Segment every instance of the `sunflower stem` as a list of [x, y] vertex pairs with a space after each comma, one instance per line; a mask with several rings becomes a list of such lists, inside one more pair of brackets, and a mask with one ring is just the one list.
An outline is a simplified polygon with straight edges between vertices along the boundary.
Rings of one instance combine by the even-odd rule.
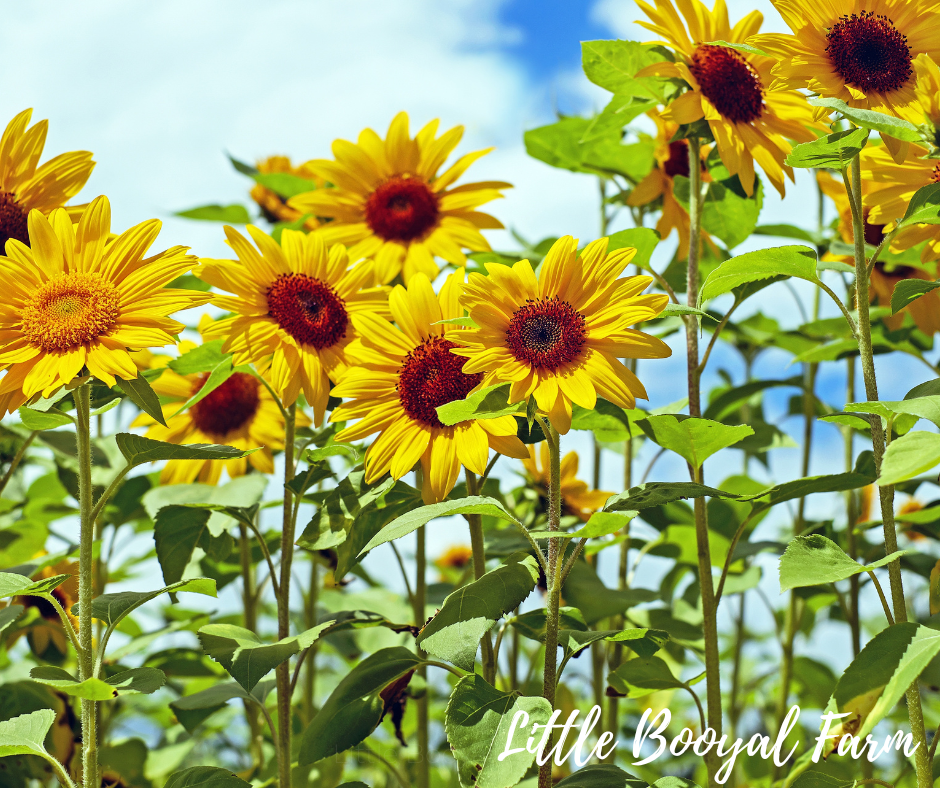
[[[304, 724], [308, 725], [312, 720], [315, 712], [315, 695], [317, 672], [316, 660], [318, 648], [315, 642], [310, 648], [307, 660], [306, 670], [304, 675], [303, 714]], [[317, 554], [311, 552], [310, 580], [305, 609], [305, 629], [310, 629], [316, 626], [318, 622], [317, 606], [319, 599], [319, 564]]]
[[[418, 670], [418, 675], [424, 680], [426, 688], [421, 697], [417, 699], [417, 734], [418, 744], [417, 767], [417, 788], [429, 788], [430, 782], [429, 717], [429, 701], [427, 683], [427, 666], [423, 663]], [[414, 605], [415, 627], [422, 628], [425, 622], [426, 606], [426, 571], [427, 567], [426, 546], [426, 530], [423, 525], [417, 531], [415, 592], [413, 597]], [[418, 657], [423, 660], [426, 655], [420, 647], [416, 647]]]
[[[291, 570], [294, 542], [294, 517], [293, 494], [287, 486], [295, 474], [295, 459], [294, 452], [296, 412], [296, 403], [285, 408], [284, 472], [283, 512], [281, 546], [280, 579], [277, 590], [278, 640], [290, 636], [290, 598]], [[289, 659], [276, 667], [276, 678], [278, 717], [278, 764], [279, 788], [291, 788], [291, 681]]]
[[[76, 433], [80, 519], [78, 616], [79, 622], [79, 676], [82, 681], [92, 678], [94, 674], [95, 654], [93, 636], [92, 604], [94, 577], [93, 545], [94, 541], [93, 492], [91, 476], [90, 387], [87, 382], [80, 385], [73, 393], [76, 410]], [[98, 786], [97, 729], [96, 701], [82, 699], [81, 704], [82, 753], [82, 784], [87, 788]]]
[[0, 481], [0, 492], [1, 494], [13, 476], [15, 471], [21, 462], [28, 448], [31, 444], [38, 434], [38, 431], [32, 431], [14, 455], [6, 472]]
[[[255, 590], [255, 574], [251, 559], [251, 543], [248, 528], [244, 523], [239, 523], [240, 564], [242, 576], [243, 619], [244, 627], [253, 632], [257, 632], [257, 612]], [[263, 737], [259, 710], [256, 703], [246, 699], [243, 703], [250, 736], [249, 747], [253, 768], [256, 772], [263, 767]]]
[[[480, 514], [466, 514], [469, 526], [474, 576], [475, 580], [479, 580], [486, 572], [486, 564], [482, 518]], [[491, 685], [495, 684], [496, 672], [496, 664], [494, 650], [489, 631], [481, 639], [481, 651], [483, 674], [484, 679]], [[481, 487], [476, 474], [465, 468], [468, 495], [474, 496], [479, 494]]]
[[[562, 539], [556, 537], [548, 539], [548, 562], [545, 653], [543, 679], [543, 697], [554, 707], [556, 683], [560, 593], [559, 565]], [[560, 435], [549, 423], [548, 442], [550, 454], [548, 531], [560, 531], [561, 500], [560, 483]], [[552, 758], [539, 767], [538, 788], [552, 788]], [[553, 736], [547, 738], [547, 749], [551, 750]]]
[[[867, 263], [865, 249], [860, 160], [857, 155], [851, 162], [851, 182], [843, 175], [852, 210], [856, 276], [856, 294], [858, 317], [860, 358], [867, 401], [873, 402], [879, 399], [871, 336], [870, 299]], [[917, 747], [915, 760], [918, 788], [930, 788], [933, 782], [932, 767], [928, 754], [922, 704], [916, 678], [906, 693], [911, 732]], [[878, 485], [886, 554], [897, 552], [897, 540], [894, 516], [894, 487], [890, 485]], [[888, 567], [894, 619], [899, 623], [908, 621], [907, 610], [899, 559], [894, 559]], [[880, 415], [872, 414], [870, 418], [874, 458], [876, 471], [880, 476], [886, 438]]]

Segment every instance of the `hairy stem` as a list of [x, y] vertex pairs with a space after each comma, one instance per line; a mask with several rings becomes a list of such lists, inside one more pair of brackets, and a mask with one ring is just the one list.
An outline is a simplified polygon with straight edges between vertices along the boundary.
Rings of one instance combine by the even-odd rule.
[[[287, 486], [295, 474], [295, 437], [296, 403], [286, 408], [284, 454], [284, 486], [280, 573], [277, 597], [278, 640], [290, 636], [290, 599], [291, 569], [294, 545], [294, 515], [293, 494]], [[278, 766], [279, 788], [291, 788], [291, 730], [292, 726], [291, 703], [291, 680], [289, 659], [276, 667], [276, 680], [278, 715]]]
[[[471, 544], [474, 578], [478, 580], [486, 573], [486, 564], [482, 518], [481, 514], [467, 514], [466, 518], [469, 525]], [[481, 649], [483, 676], [488, 683], [495, 684], [496, 666], [492, 641], [488, 631], [481, 640]], [[475, 474], [467, 468], [466, 473], [467, 491], [469, 495], [474, 496], [480, 494], [480, 484]]]
[[[418, 742], [417, 767], [417, 788], [427, 788], [430, 784], [429, 711], [429, 686], [417, 701], [417, 738]], [[419, 628], [424, 627], [426, 610], [426, 572], [427, 568], [426, 547], [426, 527], [417, 528], [416, 571], [414, 598], [414, 607], [415, 625]], [[427, 688], [427, 665], [421, 665], [418, 669], [418, 675], [424, 680]], [[418, 658], [425, 658], [425, 653], [417, 647]]]
[[[255, 591], [255, 573], [251, 558], [251, 537], [248, 527], [243, 523], [239, 523], [239, 534], [240, 562], [242, 578], [243, 618], [244, 628], [257, 633], [257, 611]], [[253, 770], [260, 770], [263, 765], [263, 737], [260, 713], [256, 703], [246, 698], [243, 702], [250, 736], [249, 748]]]

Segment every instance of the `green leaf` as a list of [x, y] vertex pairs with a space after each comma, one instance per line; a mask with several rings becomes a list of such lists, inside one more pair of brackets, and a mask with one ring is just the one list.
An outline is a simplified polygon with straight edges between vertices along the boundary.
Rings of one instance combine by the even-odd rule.
[[849, 556], [836, 544], [826, 537], [819, 534], [813, 534], [802, 536], [796, 536], [788, 545], [779, 563], [780, 593], [796, 588], [833, 583], [884, 566], [900, 557], [906, 551], [898, 551], [867, 565], [860, 564]]
[[74, 423], [72, 417], [55, 409], [51, 409], [45, 412], [38, 411], [23, 407], [17, 411], [23, 426], [30, 430], [35, 431], [47, 430], [68, 424]]
[[297, 762], [302, 766], [317, 762], [327, 757], [343, 752], [365, 740], [377, 728], [386, 707], [380, 694], [385, 687], [417, 669], [423, 663], [413, 652], [401, 647], [380, 649], [357, 664], [340, 682], [303, 733]]
[[222, 205], [218, 204], [210, 204], [177, 212], [173, 215], [181, 217], [198, 220], [222, 222], [229, 224], [247, 224], [251, 222], [251, 217], [247, 209], [241, 204]]
[[[592, 764], [584, 767], [555, 784], [554, 788], [648, 788], [648, 783], [613, 765], [607, 764]], [[670, 786], [667, 788], [678, 788], [678, 786]]]
[[895, 314], [903, 309], [912, 302], [932, 291], [940, 286], [940, 282], [929, 281], [918, 279], [902, 279], [896, 283], [891, 300], [891, 306], [892, 314]]
[[665, 60], [662, 50], [654, 46], [634, 41], [616, 40], [582, 41], [582, 66], [585, 74], [590, 81], [615, 94], [643, 96], [655, 99], [661, 97], [660, 78], [650, 77], [637, 79], [636, 74], [642, 69], [654, 63]]
[[612, 512], [642, 510], [648, 508], [660, 506], [680, 500], [701, 497], [740, 499], [740, 495], [723, 491], [693, 482], [654, 482], [640, 485], [617, 495], [608, 500], [604, 507], [604, 511]]
[[421, 631], [416, 642], [429, 654], [471, 672], [481, 638], [493, 627], [498, 619], [520, 605], [534, 589], [539, 575], [538, 563], [533, 556], [526, 555], [520, 560], [510, 562], [485, 574], [478, 580], [460, 588], [446, 598], [441, 609]]
[[[112, 626], [116, 625], [131, 612], [146, 603], [165, 593], [174, 593], [187, 592], [200, 594], [213, 597], [217, 597], [215, 581], [207, 578], [196, 578], [178, 582], [157, 590], [148, 592], [120, 592], [101, 595], [92, 600], [92, 617]], [[77, 606], [73, 606], [72, 612], [77, 614]]]
[[817, 283], [817, 256], [815, 250], [802, 246], [785, 246], [769, 249], [759, 250], [734, 257], [722, 263], [709, 274], [702, 288], [699, 301], [703, 303], [747, 283], [782, 275], [798, 278]]
[[898, 224], [898, 229], [917, 224], [940, 224], [940, 184], [934, 183], [917, 190], [911, 200], [904, 216]]
[[930, 470], [940, 463], [940, 435], [922, 431], [911, 431], [891, 442], [886, 451], [882, 463], [879, 484], [883, 486], [891, 485], [914, 478]]
[[230, 700], [238, 698], [244, 700], [259, 702], [264, 696], [264, 690], [269, 689], [273, 686], [273, 682], [263, 682], [257, 686], [254, 693], [248, 693], [234, 681], [213, 685], [207, 689], [183, 697], [169, 704], [181, 725], [190, 733], [213, 714], [223, 708]]
[[840, 131], [812, 141], [795, 145], [785, 161], [788, 166], [800, 168], [828, 168], [840, 170], [845, 169], [854, 157], [858, 155], [867, 144], [870, 131], [864, 127], [845, 131]]
[[845, 778], [823, 772], [812, 770], [814, 771], [806, 771], [799, 775], [792, 784], [791, 788], [855, 788], [857, 780], [853, 778]]
[[25, 609], [23, 605], [17, 604], [10, 604], [0, 610], [0, 635], [7, 628], [21, 617]]
[[317, 185], [314, 181], [289, 173], [278, 172], [276, 173], [258, 173], [253, 176], [256, 182], [284, 199], [288, 199], [299, 194], [317, 190]]
[[[207, 553], [225, 553], [221, 557], [227, 557], [232, 545], [232, 538], [226, 532], [214, 537], [209, 528], [209, 521], [214, 511], [209, 507], [195, 507], [183, 505], [171, 505], [160, 508], [154, 522], [154, 539], [157, 555], [163, 574], [164, 581], [169, 585], [180, 581], [196, 547], [200, 547]], [[224, 545], [223, 549], [219, 549], [221, 541]]]
[[224, 340], [214, 340], [200, 345], [190, 350], [169, 362], [167, 366], [174, 371], [183, 376], [197, 373], [210, 372], [225, 361], [231, 359], [231, 354], [227, 354], [220, 351]]
[[516, 523], [519, 521], [498, 500], [485, 496], [467, 496], [467, 497], [424, 506], [407, 513], [397, 518], [375, 535], [360, 552], [360, 556], [380, 545], [394, 540], [411, 533], [434, 519], [459, 514], [480, 514], [484, 516], [490, 516]]
[[[714, 181], [707, 184], [702, 207], [702, 226], [707, 232], [723, 241], [730, 250], [748, 238], [756, 227], [762, 206], [763, 188], [759, 179], [752, 197], [747, 197], [741, 189], [737, 176], [721, 181]], [[690, 197], [690, 180], [684, 176], [678, 175], [673, 178], [673, 190], [677, 200], [688, 210]]]
[[790, 224], [770, 224], [766, 225], [760, 225], [755, 228], [754, 234], [759, 235], [770, 236], [800, 240], [816, 245], [820, 245], [824, 239], [818, 234]]
[[814, 106], [824, 107], [837, 112], [861, 127], [879, 132], [903, 141], [912, 142], [922, 141], [920, 133], [915, 125], [899, 118], [870, 110], [856, 108], [848, 106], [845, 102], [839, 99], [820, 97], [813, 97], [808, 99], [809, 103]]
[[649, 268], [651, 257], [660, 240], [659, 233], [649, 228], [630, 228], [613, 233], [609, 236], [608, 247], [608, 252], [629, 247], [637, 250], [630, 264], [643, 268]]
[[448, 426], [455, 425], [468, 420], [485, 419], [490, 419], [525, 411], [525, 402], [509, 404], [510, 383], [503, 383], [488, 387], [472, 394], [463, 400], [456, 400], [437, 407], [437, 414], [442, 423]]
[[576, 531], [566, 534], [567, 538], [597, 538], [616, 533], [626, 527], [632, 519], [638, 515], [637, 511], [612, 512], [600, 511], [592, 514], [585, 525]]
[[0, 722], [0, 758], [21, 755], [36, 755], [62, 768], [46, 750], [44, 744], [45, 739], [56, 718], [56, 712], [51, 709], [41, 709], [27, 714], [23, 714]]
[[64, 669], [53, 666], [37, 666], [30, 671], [30, 678], [74, 697], [96, 701], [109, 700], [124, 694], [151, 694], [166, 683], [166, 675], [160, 670], [149, 667], [136, 668], [120, 672], [104, 680], [93, 677], [81, 682]]
[[644, 412], [638, 410], [628, 411], [606, 400], [598, 398], [594, 409], [589, 409], [573, 404], [571, 425], [574, 430], [587, 430], [593, 432], [599, 442], [613, 443], [625, 441], [633, 435], [639, 435], [638, 430], [631, 428], [631, 423], [645, 416]]
[[637, 423], [648, 437], [662, 447], [679, 454], [694, 468], [700, 468], [706, 459], [722, 449], [730, 446], [753, 434], [753, 429], [746, 425], [731, 426], [704, 419], [665, 414], [652, 416]]
[[[906, 691], [940, 651], [940, 631], [910, 622], [902, 622], [888, 627], [870, 640], [841, 676], [826, 711], [850, 714], [830, 726], [829, 734], [850, 733], [863, 741], [876, 724], [892, 712]], [[838, 738], [828, 740], [823, 755], [828, 755]]]
[[675, 678], [666, 662], [658, 657], [653, 656], [645, 659], [639, 658], [628, 660], [622, 664], [608, 675], [608, 684], [622, 694], [630, 698], [639, 698], [661, 690], [687, 688], [687, 683]]
[[620, 589], [610, 589], [604, 585], [592, 567], [584, 561], [576, 561], [572, 567], [562, 589], [562, 594], [567, 603], [579, 609], [588, 624], [594, 624], [607, 617], [621, 614], [627, 609], [650, 601], [658, 596], [655, 592], [643, 588]]
[[718, 322], [714, 316], [703, 310], [685, 305], [672, 303], [670, 301], [664, 308], [658, 317], [680, 316], [687, 315], [695, 315], [707, 318], [713, 321]]
[[259, 172], [256, 167], [243, 162], [235, 158], [228, 153], [227, 156], [234, 169], [240, 173], [253, 178]]
[[751, 381], [742, 385], [722, 391], [710, 401], [703, 415], [705, 419], [720, 421], [739, 409], [744, 404], [757, 394], [767, 389], [775, 387], [788, 387], [803, 388], [803, 376], [795, 376], [788, 379]]
[[34, 581], [23, 575], [12, 573], [0, 573], [0, 599], [13, 596], [44, 596], [49, 594], [57, 587], [71, 578], [70, 574], [63, 574]]
[[205, 444], [192, 444], [180, 445], [153, 440], [129, 433], [119, 433], [114, 437], [118, 447], [130, 466], [135, 466], [148, 462], [163, 460], [228, 460], [247, 456], [260, 449], [242, 450], [227, 445]]
[[857, 403], [850, 403], [845, 406], [844, 411], [852, 413], [865, 413], [876, 414], [885, 419], [902, 415], [912, 416], [916, 419], [923, 418], [940, 427], [940, 395], [935, 394], [917, 397], [907, 398], [901, 401], [881, 401]]
[[740, 499], [749, 501], [756, 500], [755, 511], [767, 509], [784, 502], [807, 496], [814, 493], [827, 492], [837, 492], [860, 488], [872, 483], [875, 478], [857, 470], [852, 472], [803, 478], [780, 484], [760, 493], [744, 496]]
[[195, 766], [180, 771], [174, 772], [166, 782], [164, 788], [250, 788], [250, 784], [229, 770], [211, 766]]
[[116, 386], [141, 410], [153, 418], [161, 425], [166, 426], [166, 422], [164, 418], [158, 395], [153, 390], [144, 374], [139, 373], [137, 378], [130, 380], [116, 378]]
[[[504, 693], [489, 685], [479, 674], [472, 674], [459, 680], [451, 693], [444, 715], [444, 724], [447, 740], [457, 760], [457, 770], [460, 783], [464, 788], [506, 788], [521, 781], [534, 761], [535, 754], [524, 751], [500, 760], [498, 755], [508, 748], [525, 747], [532, 724], [546, 725], [552, 713], [551, 705], [544, 698], [522, 696], [518, 692]], [[515, 728], [511, 742], [507, 742], [514, 716], [521, 711], [526, 714], [525, 723]]]

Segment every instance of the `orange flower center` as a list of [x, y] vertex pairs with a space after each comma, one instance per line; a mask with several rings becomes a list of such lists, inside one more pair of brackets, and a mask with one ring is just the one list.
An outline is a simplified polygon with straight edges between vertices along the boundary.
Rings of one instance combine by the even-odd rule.
[[29, 342], [47, 352], [66, 351], [92, 342], [112, 329], [120, 314], [120, 293], [114, 284], [101, 278], [97, 273], [71, 272], [48, 281], [41, 285], [24, 307], [21, 314], [22, 332]]
[[555, 296], [527, 302], [512, 315], [506, 336], [510, 351], [516, 359], [533, 367], [555, 371], [560, 367], [578, 358], [586, 340], [586, 324], [583, 315], [567, 302]]
[[732, 48], [710, 45], [699, 45], [693, 54], [689, 68], [699, 85], [700, 92], [707, 98], [722, 116], [735, 123], [749, 123], [759, 118], [763, 111], [763, 87], [757, 74], [743, 56]]
[[4, 252], [6, 241], [12, 237], [29, 246], [27, 214], [17, 202], [14, 195], [9, 192], [0, 191], [0, 255]]
[[[257, 412], [260, 402], [260, 383], [252, 374], [236, 372], [223, 383], [190, 408], [190, 415], [196, 427], [202, 432], [215, 437], [224, 439], [227, 435], [240, 429], [252, 420]], [[204, 372], [197, 380], [192, 393], [196, 393], [204, 386], [209, 374]]]
[[834, 67], [846, 83], [866, 92], [888, 93], [899, 89], [907, 83], [912, 74], [912, 55], [906, 37], [897, 30], [892, 21], [885, 16], [865, 11], [858, 14], [844, 15], [828, 30], [826, 51]]
[[427, 426], [440, 428], [444, 426], [437, 416], [436, 408], [452, 401], [464, 399], [482, 381], [483, 373], [465, 374], [462, 370], [467, 359], [450, 352], [457, 345], [443, 337], [437, 336], [426, 341], [412, 350], [399, 368], [397, 389], [400, 403], [410, 418]]
[[422, 237], [436, 225], [439, 215], [439, 205], [437, 196], [422, 179], [407, 177], [393, 177], [377, 187], [366, 202], [365, 213], [366, 221], [374, 233], [387, 241], [401, 241], [408, 242]]
[[307, 275], [294, 273], [279, 276], [267, 291], [269, 314], [277, 324], [300, 344], [311, 345], [318, 350], [333, 346], [345, 336], [349, 321], [344, 300], [328, 284]]

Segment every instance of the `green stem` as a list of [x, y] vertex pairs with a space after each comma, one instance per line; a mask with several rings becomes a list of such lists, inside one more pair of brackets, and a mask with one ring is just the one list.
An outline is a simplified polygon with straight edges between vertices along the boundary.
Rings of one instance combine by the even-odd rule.
[[[253, 632], [257, 632], [257, 615], [255, 591], [255, 574], [251, 559], [251, 543], [249, 531], [245, 523], [239, 523], [239, 534], [240, 562], [242, 577], [242, 593], [245, 628]], [[250, 736], [249, 747], [253, 770], [260, 770], [263, 765], [263, 736], [259, 710], [254, 702], [246, 699], [243, 703]]]
[[[84, 383], [72, 392], [76, 408], [76, 426], [80, 520], [78, 616], [79, 622], [79, 675], [82, 682], [94, 676], [95, 646], [93, 640], [92, 602], [94, 577], [93, 544], [94, 540], [93, 493], [91, 478], [90, 386]], [[81, 700], [82, 753], [82, 784], [87, 788], [98, 787], [97, 736], [97, 717], [96, 702], [89, 700]]]
[[[315, 710], [315, 695], [317, 671], [316, 661], [318, 644], [314, 643], [310, 648], [304, 678], [303, 709], [303, 716], [305, 724], [309, 724], [313, 718]], [[311, 554], [310, 580], [307, 601], [305, 608], [305, 628], [310, 629], [316, 626], [318, 622], [317, 609], [319, 594], [319, 565], [316, 553]]]
[[[290, 599], [291, 571], [294, 543], [294, 516], [293, 495], [287, 485], [295, 474], [295, 460], [294, 451], [296, 412], [296, 403], [286, 408], [284, 454], [284, 488], [281, 545], [280, 579], [277, 589], [278, 640], [290, 636]], [[291, 681], [289, 659], [276, 668], [277, 703], [278, 709], [278, 766], [279, 788], [291, 788], [291, 735], [292, 731], [291, 698]]]
[[[417, 732], [418, 748], [416, 769], [417, 773], [417, 788], [430, 788], [429, 707], [429, 695], [430, 689], [427, 684], [427, 664], [422, 664], [418, 669], [418, 674], [424, 681], [426, 690], [417, 701]], [[414, 609], [415, 625], [419, 628], [424, 627], [426, 616], [426, 574], [427, 568], [426, 545], [426, 528], [423, 526], [417, 529], [416, 570], [414, 598]], [[416, 647], [418, 657], [424, 660], [425, 654], [422, 649]]]
[[28, 448], [38, 434], [38, 431], [32, 431], [21, 446], [14, 455], [6, 472], [0, 481], [0, 492], [1, 494], [11, 479], [16, 469], [22, 460]]
[[[473, 565], [474, 577], [478, 581], [486, 572], [486, 564], [482, 518], [481, 514], [467, 514], [466, 518], [469, 525]], [[483, 676], [490, 685], [495, 685], [496, 665], [493, 646], [490, 633], [486, 632], [481, 641], [481, 649]], [[476, 475], [471, 470], [465, 469], [468, 495], [474, 496], [479, 494], [480, 488]]]
[[[860, 595], [860, 577], [854, 574], [850, 579], [850, 626], [852, 641], [853, 658], [861, 651], [861, 635], [859, 601]], [[857, 537], [855, 530], [859, 515], [857, 502], [859, 497], [854, 489], [846, 492], [847, 506], [847, 540], [848, 554], [856, 561], [859, 556]], [[854, 432], [852, 427], [847, 425], [843, 429], [845, 468], [846, 472], [851, 472], [854, 467]], [[847, 371], [846, 402], [855, 402], [855, 358], [846, 358]]]
[[[543, 679], [543, 696], [554, 708], [556, 685], [560, 591], [559, 564], [562, 540], [558, 538], [549, 538], [548, 557], [545, 653]], [[550, 453], [548, 531], [560, 531], [561, 498], [560, 487], [560, 435], [549, 423], [547, 436]], [[539, 769], [538, 778], [538, 788], [552, 788], [552, 759], [548, 759]], [[550, 749], [553, 737], [549, 735], [546, 748]]]
[[[843, 173], [853, 213], [853, 236], [855, 251], [856, 287], [861, 365], [867, 400], [873, 402], [879, 399], [871, 338], [870, 299], [865, 250], [860, 161], [856, 155], [851, 164], [851, 186]], [[931, 764], [928, 757], [922, 703], [916, 679], [906, 692], [908, 712], [914, 742], [920, 744], [915, 754], [915, 760], [918, 788], [930, 788], [933, 782]], [[898, 551], [894, 516], [894, 486], [880, 485], [879, 490], [885, 549], [888, 554]], [[908, 619], [899, 559], [895, 559], [888, 566], [893, 610], [895, 621], [905, 623]], [[875, 466], [879, 476], [885, 449], [885, 435], [880, 416], [873, 414], [870, 418]]]

